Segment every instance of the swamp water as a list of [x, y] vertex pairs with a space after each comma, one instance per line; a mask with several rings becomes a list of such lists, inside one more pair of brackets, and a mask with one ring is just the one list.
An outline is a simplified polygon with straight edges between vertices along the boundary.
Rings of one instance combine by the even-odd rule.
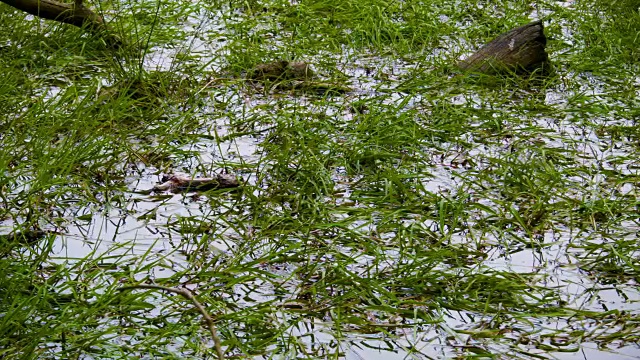
[[[117, 287], [138, 281], [190, 288], [214, 316], [229, 357], [382, 359], [481, 358], [640, 359], [637, 330], [640, 312], [638, 286], [638, 138], [636, 126], [639, 89], [638, 66], [619, 49], [618, 65], [589, 70], [604, 60], [586, 50], [592, 20], [607, 29], [616, 16], [592, 9], [584, 2], [491, 5], [465, 2], [455, 5], [398, 2], [342, 5], [300, 2], [249, 2], [230, 9], [222, 3], [195, 9], [181, 30], [188, 38], [165, 46], [158, 38], [142, 64], [147, 72], [199, 70], [197, 104], [188, 107], [189, 116], [167, 110], [164, 117], [181, 116], [196, 125], [178, 129], [185, 141], [152, 139], [170, 151], [159, 161], [128, 161], [114, 201], [72, 199], [59, 203], [52, 220], [40, 219], [41, 225], [60, 233], [49, 237], [52, 246], [38, 276], [55, 280], [49, 290], [72, 298], [77, 306], [56, 304], [52, 313], [99, 308], [97, 313], [42, 341], [36, 348], [44, 357], [111, 358], [138, 356], [145, 358], [213, 358], [212, 342], [189, 301], [157, 292], [135, 291], [127, 301], [117, 302]], [[494, 79], [490, 84], [455, 73], [446, 67], [488, 39], [472, 29], [498, 15], [513, 26], [541, 15], [549, 17], [550, 52], [556, 73], [548, 80]], [[353, 91], [333, 96], [288, 91], [243, 81], [243, 65], [289, 56], [307, 60], [324, 81], [348, 85]], [[238, 174], [244, 181], [240, 191], [146, 194], [168, 170], [206, 176], [223, 170]], [[46, 310], [39, 309], [36, 322], [54, 328]], [[425, 31], [422, 39], [409, 37], [406, 31]], [[8, 230], [21, 217], [4, 222]]]

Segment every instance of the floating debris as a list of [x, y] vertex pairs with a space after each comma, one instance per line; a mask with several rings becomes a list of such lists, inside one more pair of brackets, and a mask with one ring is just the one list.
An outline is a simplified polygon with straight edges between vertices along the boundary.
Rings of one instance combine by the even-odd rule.
[[235, 175], [231, 174], [219, 174], [214, 177], [208, 177], [194, 178], [181, 174], [170, 174], [163, 176], [161, 184], [155, 186], [147, 192], [155, 192], [170, 191], [174, 192], [187, 191], [204, 191], [227, 188], [233, 188], [241, 186]]

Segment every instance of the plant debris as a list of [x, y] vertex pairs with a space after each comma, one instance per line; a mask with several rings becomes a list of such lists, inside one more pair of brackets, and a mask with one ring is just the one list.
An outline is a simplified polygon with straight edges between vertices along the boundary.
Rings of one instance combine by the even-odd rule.
[[162, 176], [162, 183], [153, 187], [149, 192], [158, 192], [169, 191], [173, 192], [190, 191], [204, 191], [227, 188], [233, 188], [241, 186], [235, 175], [229, 174], [219, 174], [214, 177], [199, 177], [192, 178], [186, 175], [180, 174], [170, 174]]

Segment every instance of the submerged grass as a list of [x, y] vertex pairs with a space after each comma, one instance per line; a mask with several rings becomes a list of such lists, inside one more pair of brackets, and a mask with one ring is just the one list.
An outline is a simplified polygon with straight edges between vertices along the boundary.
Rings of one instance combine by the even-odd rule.
[[[175, 2], [101, 2], [99, 6], [130, 46], [116, 51], [78, 29], [31, 19], [3, 5], [0, 16], [8, 31], [0, 33], [0, 111], [0, 197], [0, 270], [0, 358], [215, 358], [213, 343], [199, 313], [185, 298], [148, 289], [120, 292], [121, 287], [147, 283], [191, 290], [215, 320], [227, 357], [288, 358], [562, 358], [565, 353], [594, 357], [638, 356], [638, 155], [638, 2], [459, 1], [304, 1], [253, 1], [198, 4]], [[545, 21], [554, 71], [548, 78], [464, 76], [455, 70], [456, 61], [500, 33], [538, 17]], [[246, 81], [243, 77], [257, 64], [279, 60], [308, 61], [323, 82], [352, 88], [347, 94], [319, 94]], [[178, 194], [147, 194], [161, 174], [176, 171], [203, 177], [225, 170], [243, 177], [241, 190]]]

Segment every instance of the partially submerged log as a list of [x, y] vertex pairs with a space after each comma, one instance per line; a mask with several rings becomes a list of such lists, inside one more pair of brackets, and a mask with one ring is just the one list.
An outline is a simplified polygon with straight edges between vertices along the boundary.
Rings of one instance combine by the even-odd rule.
[[91, 31], [105, 36], [105, 39], [110, 46], [118, 47], [122, 45], [120, 38], [107, 32], [107, 27], [102, 17], [93, 12], [92, 10], [82, 4], [82, 0], [75, 0], [75, 4], [69, 4], [51, 0], [0, 0], [0, 1], [20, 10], [41, 18], [58, 21], [80, 27], [85, 27]]
[[545, 49], [546, 45], [546, 38], [544, 34], [544, 28], [542, 21], [538, 20], [529, 24], [513, 29], [497, 37], [468, 58], [458, 64], [461, 69], [467, 71], [484, 73], [489, 75], [504, 72], [531, 72], [538, 69], [548, 67], [548, 56]]
[[192, 178], [185, 175], [177, 174], [172, 174], [170, 175], [164, 175], [162, 179], [162, 183], [153, 187], [151, 191], [157, 192], [164, 191], [170, 191], [174, 192], [185, 191], [205, 191], [226, 188], [234, 188], [240, 186], [239, 182], [235, 175], [229, 174], [219, 174], [215, 177]]

